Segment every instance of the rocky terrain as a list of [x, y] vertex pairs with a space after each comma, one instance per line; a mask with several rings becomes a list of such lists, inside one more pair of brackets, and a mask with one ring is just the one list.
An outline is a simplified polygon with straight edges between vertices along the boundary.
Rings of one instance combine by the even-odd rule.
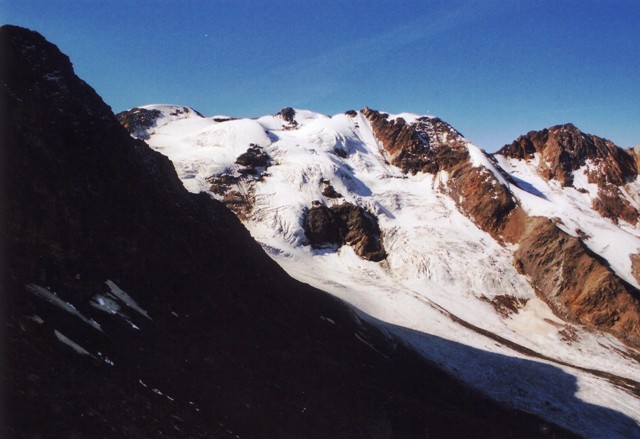
[[[3, 400], [2, 437], [369, 437], [576, 437], [573, 433], [531, 414], [493, 402], [420, 354], [385, 329], [336, 298], [290, 278], [257, 244], [233, 213], [207, 195], [186, 192], [171, 162], [139, 140], [133, 139], [91, 87], [75, 76], [69, 59], [37, 33], [12, 26], [0, 27], [0, 98], [2, 123], [2, 302], [3, 320], [1, 373]], [[566, 392], [569, 402], [628, 429], [629, 421], [623, 414], [575, 400], [576, 379], [557, 368], [488, 353], [447, 339], [432, 338], [440, 349], [555, 378]], [[159, 131], [155, 112], [137, 111], [135, 126]], [[346, 222], [364, 223], [360, 210], [347, 207]], [[253, 158], [236, 166], [252, 166]]]

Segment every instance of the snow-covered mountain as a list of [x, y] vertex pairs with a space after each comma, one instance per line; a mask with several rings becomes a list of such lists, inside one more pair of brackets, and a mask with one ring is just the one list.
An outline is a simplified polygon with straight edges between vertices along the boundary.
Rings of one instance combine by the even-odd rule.
[[[264, 250], [293, 277], [341, 298], [389, 333], [397, 336], [430, 361], [501, 403], [533, 413], [587, 437], [640, 437], [640, 311], [639, 298], [640, 230], [637, 225], [640, 194], [636, 152], [622, 150], [608, 141], [582, 133], [570, 124], [528, 134], [490, 156], [437, 117], [412, 114], [387, 114], [366, 108], [330, 116], [293, 108], [255, 119], [236, 119], [225, 116], [207, 118], [187, 106], [149, 105], [118, 114], [119, 120], [135, 136], [170, 158], [185, 187], [192, 192], [205, 191], [234, 211]], [[442, 344], [444, 339], [488, 354], [469, 356], [469, 351]], [[563, 373], [552, 378], [544, 371], [556, 367]]]

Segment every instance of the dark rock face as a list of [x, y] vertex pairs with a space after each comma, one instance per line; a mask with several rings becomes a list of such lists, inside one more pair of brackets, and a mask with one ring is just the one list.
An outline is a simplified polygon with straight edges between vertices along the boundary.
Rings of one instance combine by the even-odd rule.
[[329, 180], [323, 179], [320, 182], [320, 183], [322, 187], [322, 195], [325, 197], [334, 199], [337, 198], [341, 198], [342, 194], [338, 193], [330, 182]]
[[382, 236], [376, 217], [362, 208], [347, 202], [328, 208], [317, 201], [304, 218], [303, 223], [305, 234], [310, 244], [315, 247], [321, 247], [329, 245], [341, 246], [346, 244], [352, 246], [357, 254], [366, 260], [380, 261], [387, 257], [382, 242]]
[[134, 137], [145, 140], [149, 138], [148, 130], [156, 125], [157, 119], [162, 116], [162, 113], [156, 109], [151, 110], [140, 108], [132, 108], [134, 109], [118, 113], [116, 116], [118, 120]]
[[330, 245], [334, 245], [338, 246], [342, 245], [341, 228], [341, 222], [337, 216], [327, 207], [319, 203], [311, 208], [304, 219], [304, 225], [305, 234], [310, 244], [314, 247], [320, 247]]
[[636, 346], [640, 345], [640, 292], [624, 282], [599, 258], [591, 253], [580, 240], [569, 235], [561, 230], [548, 218], [532, 217], [527, 220], [524, 232], [515, 255], [517, 266], [531, 278], [533, 285], [558, 314], [569, 320], [577, 321], [587, 326], [609, 331], [629, 343]]
[[263, 148], [255, 144], [251, 144], [246, 152], [238, 156], [235, 163], [244, 167], [240, 172], [244, 173], [255, 174], [258, 172], [258, 168], [267, 168], [270, 163], [269, 155], [265, 152]]
[[638, 172], [632, 152], [623, 150], [608, 140], [582, 132], [572, 124], [565, 124], [538, 131], [532, 131], [516, 139], [512, 144], [504, 146], [497, 154], [519, 159], [530, 159], [536, 152], [540, 157], [538, 173], [548, 180], [555, 179], [561, 182], [563, 186], [573, 186], [573, 172], [584, 166], [589, 160], [591, 167], [586, 173], [589, 183], [597, 184], [599, 188], [598, 198], [593, 200], [593, 208], [602, 215], [616, 222], [621, 219], [635, 225], [640, 214], [622, 194], [620, 188], [637, 176]]
[[295, 128], [298, 124], [296, 120], [295, 119], [295, 115], [296, 113], [294, 109], [290, 107], [286, 107], [276, 114], [278, 116], [282, 117], [283, 120], [288, 123], [289, 127], [291, 128]]
[[[74, 74], [68, 59], [37, 33], [11, 26], [0, 27], [0, 88], [2, 175], [2, 248], [4, 252], [1, 295], [3, 349], [0, 362], [3, 395], [9, 403], [3, 409], [0, 431], [2, 437], [266, 437], [421, 437], [536, 437], [541, 419], [505, 409], [476, 395], [355, 316], [342, 302], [289, 278], [261, 249], [231, 212], [206, 195], [187, 194], [168, 160], [128, 134], [96, 93]], [[150, 320], [127, 308], [128, 319], [96, 309], [90, 302], [107, 291], [107, 278], [129, 293], [148, 313]], [[34, 283], [57, 293], [57, 302], [73, 304], [76, 312], [101, 324], [100, 332], [67, 309], [32, 293]], [[79, 354], [61, 335], [80, 345], [88, 354]], [[557, 437], [572, 437], [556, 428]]]

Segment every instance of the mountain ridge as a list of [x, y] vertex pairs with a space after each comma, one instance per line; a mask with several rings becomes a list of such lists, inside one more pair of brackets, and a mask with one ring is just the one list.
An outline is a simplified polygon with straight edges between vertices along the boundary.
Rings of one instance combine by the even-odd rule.
[[[463, 340], [490, 336], [521, 352], [554, 352], [550, 359], [561, 365], [573, 365], [579, 370], [588, 366], [597, 375], [611, 369], [631, 380], [628, 390], [635, 394], [637, 348], [639, 307], [632, 261], [640, 246], [637, 229], [623, 219], [616, 223], [592, 207], [599, 191], [587, 180], [586, 165], [573, 171], [574, 183], [570, 188], [538, 174], [536, 156], [520, 159], [482, 151], [439, 118], [406, 113], [395, 115], [366, 108], [329, 116], [294, 108], [257, 118], [220, 121], [204, 117], [186, 117], [174, 122], [168, 116], [176, 106], [144, 106], [161, 112], [159, 126], [148, 131], [151, 147], [170, 156], [185, 185], [193, 192], [206, 191], [236, 212], [270, 256], [296, 278], [326, 290], [386, 323]], [[359, 207], [377, 219], [387, 256], [378, 263], [363, 261], [348, 246], [316, 247], [305, 228], [305, 211], [319, 214], [347, 202]], [[250, 170], [238, 164], [237, 158], [248, 152], [255, 145], [268, 157], [269, 167]], [[411, 342], [426, 358], [448, 367], [445, 360], [428, 347], [429, 343], [412, 336]], [[480, 382], [470, 366], [465, 371], [448, 369], [472, 382]], [[631, 201], [638, 188], [635, 181], [626, 183], [623, 196]], [[501, 390], [480, 386], [500, 399]], [[403, 338], [407, 333], [393, 325], [390, 330]], [[608, 331], [619, 339], [615, 342], [601, 331]], [[583, 414], [572, 413], [584, 422]]]
[[[568, 438], [576, 435], [522, 411], [506, 408], [487, 399], [424, 360], [397, 339], [333, 297], [291, 279], [261, 249], [231, 212], [205, 194], [189, 194], [183, 187], [171, 162], [139, 141], [131, 139], [96, 93], [75, 76], [67, 58], [37, 33], [13, 26], [0, 27], [0, 55], [3, 67], [0, 93], [3, 127], [2, 152], [7, 175], [2, 190], [3, 209], [2, 236], [7, 265], [2, 281], [3, 324], [2, 387], [4, 399], [2, 433], [8, 437], [56, 436], [61, 437], [269, 437], [290, 435], [312, 437], [420, 437], [424, 436], [537, 437], [540, 429]], [[622, 429], [630, 422], [624, 415], [574, 399], [575, 379], [554, 366], [539, 367], [525, 360], [516, 364], [562, 382], [570, 402], [615, 421]], [[500, 362], [504, 360], [434, 337], [443, 350], [453, 349]]]

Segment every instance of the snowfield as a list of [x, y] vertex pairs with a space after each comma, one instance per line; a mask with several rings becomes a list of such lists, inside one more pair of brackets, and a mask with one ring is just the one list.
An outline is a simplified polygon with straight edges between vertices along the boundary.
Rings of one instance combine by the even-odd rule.
[[[155, 105], [142, 108], [159, 110], [162, 115], [149, 131], [149, 145], [170, 158], [186, 188], [192, 192], [209, 191], [208, 177], [222, 174], [241, 175], [235, 160], [253, 144], [263, 148], [272, 161], [260, 178], [242, 179], [237, 189], [252, 199], [253, 210], [244, 223], [266, 252], [295, 278], [326, 291], [351, 304], [362, 318], [370, 319], [454, 375], [500, 402], [543, 417], [587, 437], [616, 438], [640, 437], [640, 402], [637, 395], [640, 379], [639, 354], [608, 334], [592, 332], [558, 318], [535, 293], [526, 278], [513, 268], [513, 248], [501, 245], [456, 209], [455, 203], [441, 189], [448, 179], [447, 173], [406, 175], [390, 163], [375, 138], [368, 120], [361, 114], [328, 116], [297, 109], [293, 125], [279, 116], [224, 120], [204, 117], [192, 111], [175, 115], [177, 106]], [[605, 258], [625, 282], [640, 287], [631, 273], [630, 253], [640, 253], [640, 230], [627, 224], [615, 225], [591, 209], [591, 198], [597, 192], [579, 171], [574, 180], [586, 193], [547, 182], [535, 174], [535, 164], [497, 156], [498, 165], [520, 183], [508, 185], [528, 213], [561, 219], [561, 228], [575, 237], [579, 230], [588, 236], [585, 242], [594, 252]], [[361, 206], [378, 217], [388, 258], [378, 264], [359, 258], [350, 246], [318, 250], [308, 247], [302, 226], [303, 213], [317, 199], [329, 206], [346, 201]], [[475, 145], [467, 143], [474, 166], [484, 166], [508, 184], [493, 163]], [[321, 195], [326, 180], [343, 196], [334, 200]], [[516, 306], [515, 311], [496, 305], [507, 296]], [[405, 113], [391, 116], [413, 121], [419, 116]], [[630, 199], [640, 192], [635, 182], [628, 188]]]

